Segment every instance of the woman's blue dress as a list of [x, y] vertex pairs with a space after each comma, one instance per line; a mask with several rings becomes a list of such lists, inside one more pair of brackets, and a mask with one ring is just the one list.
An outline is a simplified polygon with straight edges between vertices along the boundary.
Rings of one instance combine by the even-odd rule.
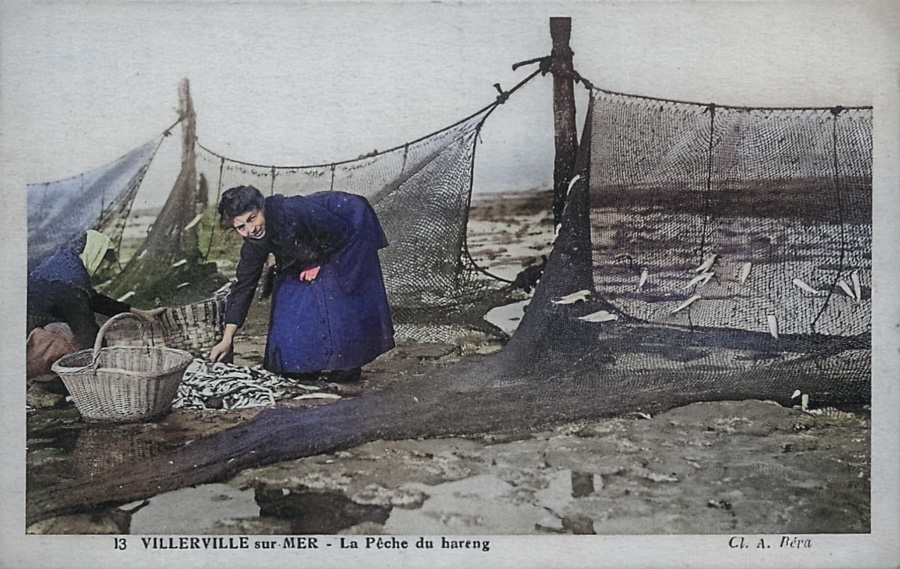
[[[236, 275], [237, 280], [230, 295], [224, 322], [241, 326], [246, 318], [254, 292], [269, 254], [274, 252], [278, 269], [274, 289], [264, 368], [277, 373], [302, 373], [322, 371], [352, 370], [368, 363], [394, 346], [392, 319], [384, 286], [378, 250], [389, 245], [374, 210], [364, 197], [342, 192], [332, 191], [303, 196], [286, 197], [277, 195], [265, 199], [266, 236], [259, 240], [245, 239]], [[299, 281], [299, 272], [320, 265], [319, 275], [312, 281]]]

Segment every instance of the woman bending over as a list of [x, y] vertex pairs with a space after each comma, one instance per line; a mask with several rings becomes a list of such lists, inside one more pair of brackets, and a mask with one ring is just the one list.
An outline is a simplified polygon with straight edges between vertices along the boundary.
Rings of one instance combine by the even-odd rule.
[[334, 381], [359, 379], [361, 367], [394, 347], [392, 319], [384, 286], [378, 250], [389, 245], [372, 206], [361, 196], [336, 191], [289, 197], [274, 195], [266, 198], [253, 186], [239, 186], [225, 191], [217, 208], [224, 226], [235, 229], [243, 240], [236, 276], [226, 307], [223, 339], [210, 351], [209, 360], [220, 361], [232, 353], [235, 333], [246, 319], [257, 284], [270, 253], [275, 253], [276, 267], [271, 312], [264, 363], [265, 368], [280, 375], [297, 376], [327, 372]]

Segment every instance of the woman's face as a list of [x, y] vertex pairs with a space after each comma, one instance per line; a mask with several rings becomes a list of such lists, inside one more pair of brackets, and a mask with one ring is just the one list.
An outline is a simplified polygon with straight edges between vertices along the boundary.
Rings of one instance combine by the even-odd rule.
[[254, 210], [237, 216], [233, 220], [233, 227], [242, 238], [256, 239], [260, 239], [264, 237], [266, 232], [266, 222], [264, 214], [262, 210]]

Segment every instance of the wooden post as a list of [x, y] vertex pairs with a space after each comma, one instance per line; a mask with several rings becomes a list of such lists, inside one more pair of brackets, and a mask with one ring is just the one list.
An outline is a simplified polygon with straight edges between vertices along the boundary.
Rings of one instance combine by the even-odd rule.
[[[115, 296], [134, 290], [140, 297], [141, 292], [159, 285], [165, 290], [178, 284], [167, 282], [184, 276], [199, 266], [200, 254], [198, 249], [197, 226], [189, 227], [199, 208], [206, 198], [198, 195], [197, 171], [195, 162], [196, 118], [187, 79], [183, 79], [179, 86], [179, 110], [182, 128], [182, 146], [181, 169], [165, 204], [156, 219], [146, 239], [119, 276], [112, 281], [107, 293]], [[171, 266], [183, 259], [187, 261], [187, 265], [181, 264], [176, 272]]]
[[571, 17], [552, 17], [549, 22], [552, 41], [551, 63], [550, 70], [553, 75], [555, 146], [553, 216], [555, 225], [560, 223], [569, 182], [573, 173], [577, 150], [576, 111], [574, 97], [574, 83], [573, 52], [569, 45], [571, 30]]

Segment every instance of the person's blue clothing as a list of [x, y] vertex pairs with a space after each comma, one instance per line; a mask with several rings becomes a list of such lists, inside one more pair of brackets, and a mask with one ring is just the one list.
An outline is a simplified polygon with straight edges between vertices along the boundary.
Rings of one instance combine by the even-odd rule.
[[86, 291], [91, 289], [91, 278], [88, 272], [79, 256], [85, 247], [86, 235], [81, 235], [81, 237], [70, 242], [62, 247], [36, 267], [29, 275], [29, 282], [33, 279], [50, 282], [60, 282], [72, 287]]
[[[266, 236], [261, 240], [245, 239], [236, 275], [237, 280], [230, 293], [224, 321], [240, 326], [245, 322], [255, 289], [269, 254], [274, 252], [277, 269], [264, 367], [276, 373], [300, 373], [353, 369], [364, 365], [394, 347], [392, 319], [384, 286], [378, 250], [389, 245], [372, 206], [361, 196], [335, 191], [295, 197], [272, 196], [265, 199]], [[306, 282], [298, 280], [302, 271], [318, 266], [322, 268], [314, 280]]]
[[45, 260], [29, 274], [27, 281], [26, 315], [27, 319], [26, 335], [36, 328], [45, 326], [52, 322], [65, 322], [72, 329], [77, 347], [83, 349], [93, 346], [99, 327], [95, 319], [95, 313], [111, 316], [130, 310], [130, 306], [99, 293], [93, 289], [90, 276], [79, 256], [84, 249], [86, 238], [82, 236], [61, 248]]

